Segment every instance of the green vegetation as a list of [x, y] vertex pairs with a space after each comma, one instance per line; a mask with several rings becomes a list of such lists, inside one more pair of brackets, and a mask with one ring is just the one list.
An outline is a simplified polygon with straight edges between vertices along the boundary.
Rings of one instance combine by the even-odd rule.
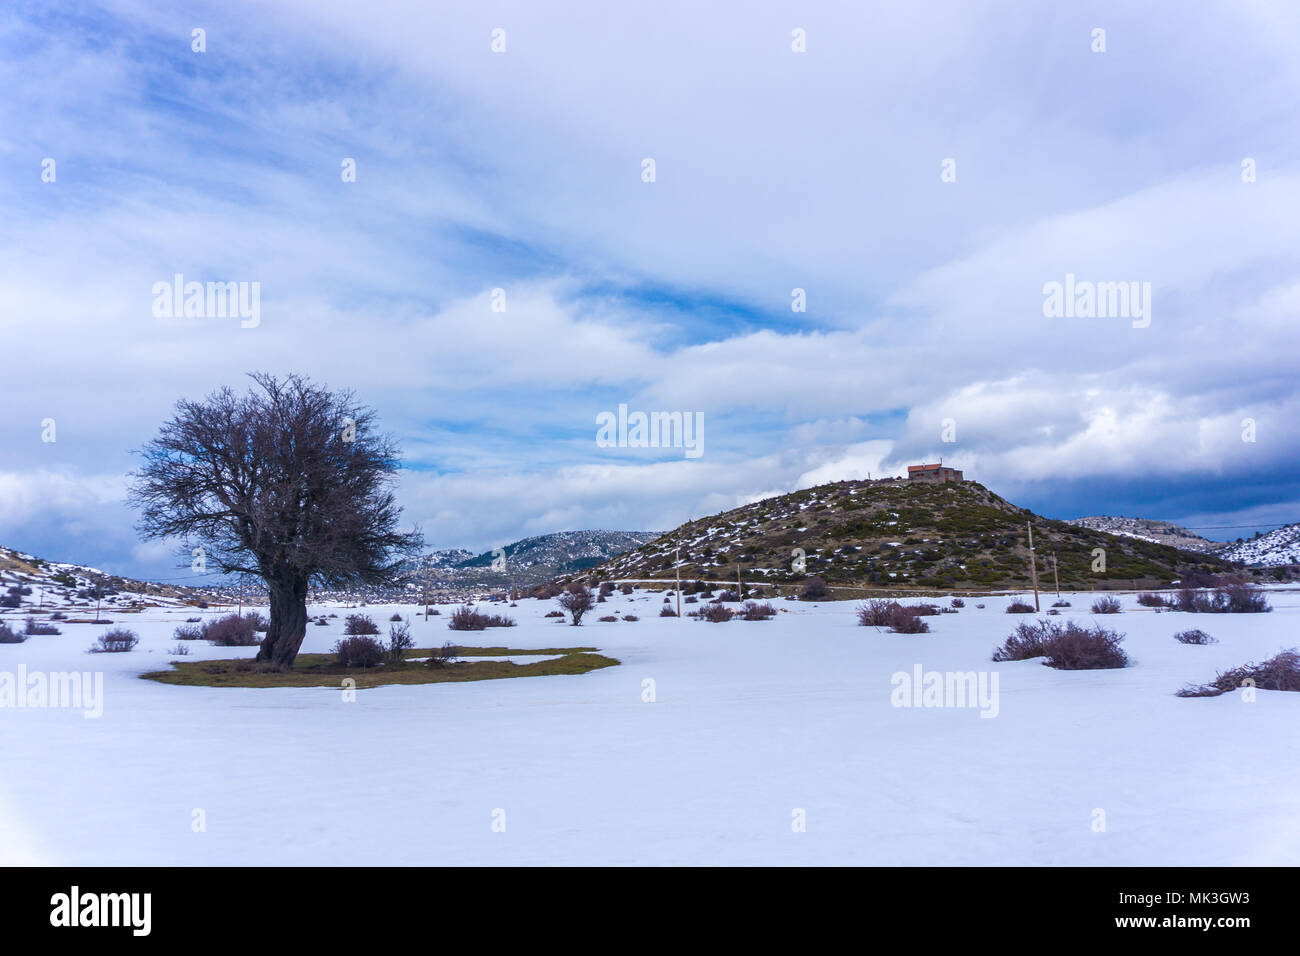
[[[281, 670], [250, 658], [227, 660], [172, 662], [170, 670], [145, 673], [141, 677], [162, 683], [189, 686], [261, 688], [307, 687], [340, 687], [344, 678], [353, 678], [358, 689], [397, 684], [418, 684], [471, 681], [583, 673], [619, 664], [618, 660], [596, 653], [593, 647], [527, 649], [456, 646], [453, 651], [458, 658], [469, 658], [439, 667], [427, 667], [415, 658], [429, 658], [436, 650], [427, 648], [407, 650], [404, 663], [360, 669], [339, 665], [334, 654], [299, 654], [291, 670]], [[473, 657], [543, 656], [549, 659], [521, 665], [512, 662], [477, 660]]]

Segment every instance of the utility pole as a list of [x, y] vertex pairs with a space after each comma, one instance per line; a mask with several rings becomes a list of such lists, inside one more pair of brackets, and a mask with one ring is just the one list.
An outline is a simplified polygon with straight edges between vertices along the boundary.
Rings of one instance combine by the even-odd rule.
[[423, 597], [425, 620], [428, 621], [429, 614], [428, 593], [429, 555], [424, 555], [424, 571], [423, 580], [424, 584], [423, 591]]
[[1056, 594], [1059, 600], [1061, 596], [1060, 591], [1057, 555], [1054, 551], [1052, 555], [1053, 559], [1054, 582], [1055, 584]]
[[741, 577], [741, 566], [738, 560], [737, 567], [737, 578], [738, 584], [737, 597], [738, 601], [743, 601], [744, 597], [743, 583]]
[[1031, 565], [1031, 576], [1034, 590], [1035, 604], [1036, 613], [1040, 608], [1039, 602], [1038, 583], [1035, 554], [1032, 536], [1032, 523], [1027, 522], [1028, 533], [1029, 537], [1029, 546]]
[[96, 592], [97, 600], [96, 615], [95, 620], [97, 624], [99, 622], [102, 592], [102, 575], [98, 575], [96, 579], [97, 587]]
[[238, 615], [242, 617], [242, 605], [243, 579], [242, 575], [239, 580], [238, 599]]
[[680, 622], [682, 612], [681, 603], [681, 584], [680, 561], [680, 546], [675, 549], [676, 590], [677, 615]]

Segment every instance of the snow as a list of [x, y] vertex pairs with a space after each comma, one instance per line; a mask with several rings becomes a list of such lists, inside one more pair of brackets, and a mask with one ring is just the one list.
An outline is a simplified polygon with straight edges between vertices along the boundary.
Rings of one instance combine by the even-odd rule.
[[[166, 668], [173, 629], [195, 610], [156, 609], [113, 616], [143, 637], [131, 654], [86, 655], [99, 626], [62, 624], [63, 634], [0, 647], [0, 672], [94, 670], [104, 674], [104, 715], [88, 720], [76, 709], [0, 709], [0, 861], [77, 865], [390, 864], [1062, 864], [1170, 865], [1295, 864], [1300, 857], [1300, 694], [1260, 691], [1256, 701], [1176, 698], [1178, 687], [1298, 643], [1300, 593], [1273, 587], [1271, 615], [1191, 615], [1143, 610], [1126, 594], [1124, 614], [1097, 619], [1123, 632], [1135, 666], [1119, 671], [1060, 672], [1033, 661], [993, 664], [989, 654], [1023, 617], [1003, 614], [1007, 598], [980, 598], [988, 607], [928, 618], [934, 633], [905, 637], [856, 626], [853, 602], [811, 604], [781, 601], [774, 621], [716, 624], [657, 617], [661, 596], [614, 594], [595, 614], [632, 611], [642, 620], [569, 627], [542, 616], [556, 604], [528, 600], [506, 610], [521, 626], [476, 636], [474, 643], [532, 647], [594, 645], [623, 664], [583, 675], [371, 689], [349, 704], [337, 689], [225, 689], [170, 686], [137, 679], [143, 671]], [[892, 707], [893, 674], [926, 671], [975, 671], [998, 675], [997, 715], [986, 719], [978, 709]], [[453, 633], [407, 608], [418, 646], [442, 645]], [[304, 651], [324, 651], [341, 635], [342, 611], [327, 627], [309, 626]], [[245, 656], [250, 650], [188, 642], [194, 659]], [[1172, 633], [1202, 627], [1221, 641], [1213, 646], [1181, 646]], [[1085, 592], [1060, 617], [1093, 620]], [[363, 610], [382, 623], [395, 608], [373, 605]], [[1106, 832], [1093, 830], [1095, 809], [1105, 811]], [[491, 828], [496, 810], [505, 810], [505, 833]], [[791, 829], [798, 810], [806, 813], [806, 833]]]

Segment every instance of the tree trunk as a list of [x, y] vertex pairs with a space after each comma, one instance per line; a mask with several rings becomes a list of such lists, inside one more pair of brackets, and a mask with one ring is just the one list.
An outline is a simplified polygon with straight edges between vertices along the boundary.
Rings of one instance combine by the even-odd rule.
[[268, 629], [257, 656], [258, 661], [269, 662], [280, 668], [291, 668], [305, 637], [307, 622], [306, 600], [307, 580], [296, 581], [267, 581], [270, 599], [270, 621]]

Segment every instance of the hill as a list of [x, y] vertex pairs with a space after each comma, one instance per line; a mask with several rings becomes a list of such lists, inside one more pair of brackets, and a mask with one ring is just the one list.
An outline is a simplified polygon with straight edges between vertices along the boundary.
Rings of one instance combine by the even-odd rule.
[[1275, 567], [1300, 563], [1300, 523], [1284, 526], [1252, 539], [1228, 545], [1218, 552], [1218, 556], [1229, 561], [1240, 561], [1248, 566]]
[[216, 603], [223, 600], [223, 589], [217, 587], [204, 589], [161, 583], [151, 583], [107, 573], [93, 567], [49, 561], [14, 549], [0, 547], [0, 610], [12, 615], [20, 615], [38, 609], [62, 611], [84, 609], [93, 611], [98, 603], [107, 618], [111, 611], [129, 612], [148, 607], [193, 605], [210, 601]]
[[[734, 581], [738, 566], [746, 582], [797, 583], [814, 574], [841, 585], [943, 589], [1025, 588], [1030, 583], [1026, 523], [1033, 522], [1041, 585], [1052, 584], [1051, 554], [1057, 557], [1062, 588], [1151, 587], [1167, 585], [1189, 574], [1224, 572], [1230, 565], [1212, 555], [1197, 555], [1167, 545], [1045, 518], [1014, 505], [976, 482], [936, 484], [887, 479], [832, 483], [758, 501], [712, 517], [695, 520], [595, 569], [601, 578], [672, 578], [675, 550], [680, 547], [683, 577]], [[1105, 569], [1094, 573], [1095, 548], [1104, 550]], [[806, 563], [801, 573], [794, 563], [801, 555]]]
[[1069, 524], [1110, 533], [1173, 546], [1186, 551], [1205, 554], [1219, 552], [1224, 546], [1223, 542], [1212, 541], [1170, 522], [1150, 519], [1104, 516], [1090, 516], [1067, 520]]

